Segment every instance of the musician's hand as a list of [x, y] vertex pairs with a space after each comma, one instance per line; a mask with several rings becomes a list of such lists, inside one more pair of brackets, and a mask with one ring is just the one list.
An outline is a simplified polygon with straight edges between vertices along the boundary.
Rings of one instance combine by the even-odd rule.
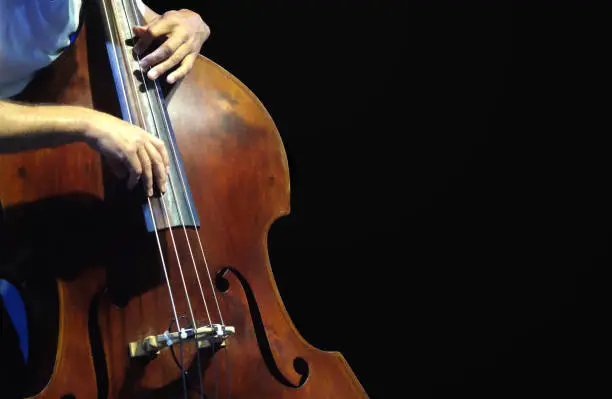
[[85, 133], [87, 143], [107, 157], [108, 162], [117, 176], [121, 178], [128, 176], [128, 188], [132, 189], [140, 179], [148, 196], [153, 196], [153, 182], [155, 177], [155, 184], [163, 194], [166, 190], [166, 180], [169, 164], [168, 155], [163, 141], [155, 137], [138, 127], [107, 114], [95, 111], [91, 115], [87, 115], [87, 128]]
[[133, 51], [140, 56], [151, 44], [154, 40], [160, 38], [165, 41], [156, 49], [140, 60], [141, 68], [152, 67], [146, 75], [151, 79], [155, 79], [174, 67], [180, 64], [178, 68], [167, 76], [167, 81], [172, 84], [186, 75], [192, 67], [203, 44], [210, 34], [210, 29], [197, 13], [185, 9], [178, 11], [169, 11], [156, 18], [145, 26], [134, 26], [133, 31], [138, 39]]

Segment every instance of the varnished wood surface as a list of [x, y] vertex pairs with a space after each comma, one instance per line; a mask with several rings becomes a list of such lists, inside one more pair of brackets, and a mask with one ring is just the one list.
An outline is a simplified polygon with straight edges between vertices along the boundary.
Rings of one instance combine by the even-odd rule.
[[[299, 388], [287, 387], [275, 378], [262, 358], [251, 318], [252, 313], [241, 284], [231, 271], [227, 275], [230, 289], [224, 294], [217, 292], [225, 325], [235, 326], [238, 334], [230, 340], [228, 348], [219, 350], [210, 363], [207, 350], [200, 352], [206, 391], [209, 395], [219, 389], [221, 398], [228, 395], [227, 373], [229, 373], [231, 398], [306, 397], [316, 398], [363, 397], [365, 393], [340, 354], [320, 352], [303, 340], [291, 322], [279, 296], [270, 267], [266, 245], [267, 231], [274, 220], [289, 211], [289, 184], [286, 158], [280, 138], [272, 120], [251, 92], [230, 75], [207, 59], [201, 58], [192, 72], [174, 94], [169, 105], [169, 111], [201, 221], [200, 236], [213, 279], [224, 267], [234, 268], [249, 283], [265, 328], [265, 335], [279, 371], [291, 384], [298, 385], [301, 377], [294, 369], [294, 360], [301, 357], [308, 363], [310, 374], [305, 384]], [[108, 303], [100, 322], [111, 373], [111, 397], [131, 397], [123, 390], [130, 384], [135, 392], [159, 389], [174, 382], [179, 390], [180, 371], [167, 350], [144, 367], [145, 377], [130, 381], [123, 378], [137, 373], [134, 366], [129, 374], [115, 371], [129, 368], [124, 343], [164, 331], [173, 317], [165, 287], [157, 264], [158, 285], [143, 294], [132, 298], [125, 308], [119, 309]], [[164, 234], [167, 245], [166, 260], [174, 280], [172, 286], [179, 314], [188, 315], [186, 300], [179, 278], [178, 262], [174, 253], [174, 237], [197, 321], [208, 323], [185, 237], [185, 231], [175, 228], [171, 237], [169, 231]], [[188, 229], [187, 234], [195, 256], [213, 323], [220, 323], [195, 231]], [[193, 350], [186, 349], [187, 364], [195, 369]], [[123, 280], [137, 278], [136, 274], [117, 277]], [[192, 385], [198, 385], [198, 378], [192, 378]]]
[[[94, 252], [84, 254], [84, 242], [98, 239], [101, 226], [93, 213], [104, 198], [100, 156], [82, 142], [61, 147], [0, 156], [0, 198], [6, 211], [6, 221], [2, 232], [5, 237], [3, 250], [12, 254], [7, 258], [17, 260], [0, 265], [0, 275], [11, 280], [27, 292], [30, 280], [52, 279], [56, 281], [58, 300], [58, 329], [47, 328], [29, 312], [27, 321], [32, 330], [48, 334], [57, 334], [57, 337], [41, 337], [46, 343], [54, 342], [56, 347], [41, 348], [37, 341], [30, 347], [56, 352], [53, 363], [36, 364], [37, 354], [33, 354], [34, 363], [30, 364], [29, 386], [23, 390], [31, 391], [36, 375], [51, 375], [45, 387], [35, 398], [58, 398], [64, 395], [73, 395], [78, 398], [97, 398], [97, 388], [88, 331], [89, 312], [93, 296], [102, 289], [103, 273]], [[76, 43], [49, 68], [45, 70], [14, 100], [35, 103], [56, 103], [93, 107], [90, 85], [94, 70], [89, 68], [86, 35], [84, 31]], [[91, 226], [85, 218], [78, 227], [66, 218], [60, 218], [68, 209], [80, 217], [90, 218]], [[34, 370], [52, 366], [53, 370]]]
[[[197, 235], [201, 240], [213, 282], [230, 284], [226, 292], [215, 288], [225, 324], [235, 326], [238, 333], [212, 357], [207, 350], [200, 351], [200, 365], [205, 393], [210, 397], [257, 398], [355, 398], [367, 396], [341, 354], [324, 352], [310, 346], [294, 327], [278, 293], [269, 262], [266, 243], [268, 228], [277, 218], [289, 212], [289, 178], [285, 152], [274, 122], [254, 95], [232, 75], [205, 58], [198, 59], [191, 74], [173, 91], [168, 110], [201, 222], [200, 231], [178, 228], [160, 233], [164, 257], [167, 264], [181, 325], [189, 312], [180, 276], [179, 260], [198, 324], [208, 323], [190, 251], [191, 246], [213, 323], [220, 321]], [[114, 180], [105, 177], [99, 155], [83, 144], [72, 145], [0, 157], [0, 197], [14, 226], [18, 226], [20, 218], [28, 219], [23, 210], [51, 201], [44, 209], [51, 212], [70, 203], [83, 216], [72, 223], [48, 225], [30, 251], [35, 251], [46, 238], [54, 244], [53, 272], [47, 276], [57, 282], [59, 297], [57, 352], [49, 383], [35, 398], [55, 398], [70, 394], [78, 398], [96, 398], [99, 388], [111, 398], [158, 397], [182, 397], [180, 371], [168, 349], [149, 362], [129, 361], [127, 343], [167, 330], [172, 325], [173, 315], [154, 236], [144, 231], [139, 199], [116, 188]], [[72, 48], [21, 95], [19, 100], [79, 105], [116, 113], [117, 107], [111, 98], [103, 48], [89, 48], [85, 30]], [[183, 362], [190, 371], [189, 386], [199, 386], [195, 350], [185, 345]], [[100, 331], [100, 341], [90, 339], [88, 326], [91, 321]], [[104, 354], [91, 352], [91, 344], [103, 346]], [[90, 309], [95, 294], [102, 295], [97, 308]], [[305, 382], [302, 375], [305, 361], [309, 373]], [[32, 278], [17, 272], [17, 280]], [[189, 390], [190, 397], [199, 397], [197, 390]], [[103, 366], [94, 368], [94, 355]]]

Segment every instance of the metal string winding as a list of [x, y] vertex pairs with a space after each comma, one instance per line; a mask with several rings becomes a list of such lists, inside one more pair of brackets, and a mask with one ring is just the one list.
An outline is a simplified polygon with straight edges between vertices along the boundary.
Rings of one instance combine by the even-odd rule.
[[[164, 258], [160, 239], [154, 217], [151, 217], [153, 224], [161, 262], [169, 294], [170, 301], [177, 328], [180, 332], [180, 324], [168, 273]], [[111, 37], [111, 42], [113, 44], [113, 54], [119, 66], [119, 62], [116, 47], [113, 43], [117, 43], [114, 37], [108, 13], [106, 7], [102, 7], [104, 11], [109, 34]], [[185, 373], [183, 363], [182, 343], [179, 339], [180, 346], [181, 366], [181, 371], [184, 394], [184, 397], [187, 398], [187, 387]], [[120, 82], [120, 87], [126, 104], [130, 104], [127, 98], [125, 83], [122, 74], [119, 72]], [[154, 215], [152, 205], [149, 197], [147, 197], [148, 204], [151, 214]], [[134, 124], [131, 113], [128, 111], [128, 116], [130, 124]]]
[[[210, 324], [212, 324], [212, 320], [205, 297], [195, 258], [188, 236], [187, 231], [181, 210], [179, 204], [179, 200], [172, 179], [169, 179], [170, 191], [174, 198], [179, 217], [185, 236], [185, 240], [189, 250], [205, 310]], [[197, 341], [197, 330], [198, 326], [192, 306], [176, 245], [170, 224], [168, 214], [163, 195], [160, 199], [173, 242], [183, 285], [193, 325], [196, 332], [196, 343]], [[172, 148], [172, 158], [182, 181], [182, 173], [178, 161], [178, 157], [174, 147], [172, 138], [168, 138]], [[197, 353], [198, 376], [200, 388], [200, 394], [202, 398], [204, 393], [203, 388], [200, 355], [199, 350]], [[157, 137], [161, 139], [160, 130], [157, 122], [155, 113], [152, 113], [153, 121]], [[129, 0], [134, 14], [139, 20], [139, 14], [133, 0]], [[160, 109], [164, 110], [164, 105], [159, 94], [156, 89], [156, 100], [159, 101]], [[168, 133], [171, 133], [165, 112], [162, 116]], [[124, 3], [124, 11], [129, 28], [133, 28], [130, 23]], [[149, 90], [145, 90], [145, 94], [151, 108], [151, 99], [149, 95]], [[143, 82], [146, 82], [144, 74], [139, 66], [139, 72]], [[211, 282], [211, 287], [216, 300], [216, 295], [214, 291], [214, 287]], [[135, 53], [136, 60], [140, 63], [140, 57]], [[186, 188], [183, 184], [183, 194], [187, 194]], [[144, 115], [142, 115], [142, 109], [140, 109], [142, 119], [144, 122]], [[189, 200], [187, 202], [191, 211], [191, 205]], [[220, 310], [217, 301], [217, 307], [220, 313]], [[194, 225], [195, 227], [195, 218], [193, 218]], [[215, 389], [216, 388], [216, 377], [215, 379]], [[215, 373], [216, 371], [216, 362], [215, 364]], [[218, 389], [216, 389], [218, 397]]]

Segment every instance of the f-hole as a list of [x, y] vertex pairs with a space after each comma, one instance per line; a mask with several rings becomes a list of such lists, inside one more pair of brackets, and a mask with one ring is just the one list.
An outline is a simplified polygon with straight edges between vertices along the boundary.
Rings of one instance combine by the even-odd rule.
[[215, 278], [215, 283], [216, 287], [220, 292], [225, 293], [229, 291], [230, 287], [229, 281], [225, 277], [229, 271], [233, 273], [240, 282], [247, 299], [256, 337], [261, 354], [267, 367], [273, 376], [281, 383], [289, 387], [295, 388], [299, 388], [303, 386], [307, 380], [309, 375], [309, 365], [303, 358], [299, 357], [295, 358], [293, 364], [294, 370], [300, 377], [298, 384], [293, 384], [283, 375], [275, 361], [264, 327], [261, 314], [258, 308], [254, 294], [248, 282], [238, 271], [231, 267], [225, 267], [218, 272]]

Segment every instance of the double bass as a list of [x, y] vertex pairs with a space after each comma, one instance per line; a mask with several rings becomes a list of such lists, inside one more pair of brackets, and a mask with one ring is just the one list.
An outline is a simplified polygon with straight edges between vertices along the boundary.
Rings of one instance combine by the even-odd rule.
[[305, 341], [292, 323], [275, 284], [267, 252], [267, 233], [274, 220], [289, 213], [289, 180], [287, 158], [275, 123], [261, 102], [242, 82], [209, 59], [200, 55], [188, 76], [169, 90], [157, 81], [146, 79], [133, 52], [132, 27], [141, 23], [132, 0], [102, 0], [88, 3], [83, 25], [75, 42], [50, 66], [42, 71], [14, 101], [76, 105], [107, 112], [139, 126], [165, 142], [171, 159], [167, 193], [148, 197], [127, 190], [112, 174], [102, 157], [83, 142], [15, 154], [0, 155], [0, 199], [2, 206], [0, 278], [8, 279], [20, 290], [27, 307], [30, 350], [25, 395], [37, 398], [363, 398], [368, 396], [340, 352], [323, 352]]

